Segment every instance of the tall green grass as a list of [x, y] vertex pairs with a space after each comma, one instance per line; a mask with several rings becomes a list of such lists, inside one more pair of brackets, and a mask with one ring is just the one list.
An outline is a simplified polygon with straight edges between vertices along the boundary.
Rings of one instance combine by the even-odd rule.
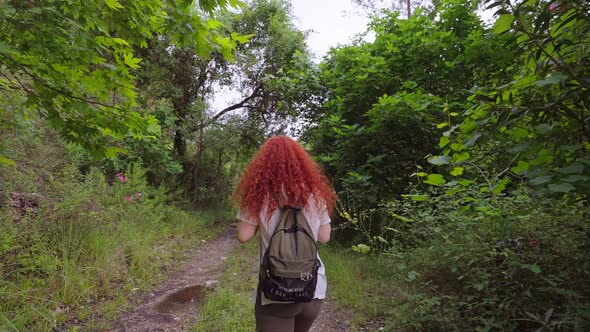
[[371, 320], [380, 320], [387, 315], [387, 311], [392, 302], [396, 298], [398, 289], [391, 282], [391, 262], [384, 257], [376, 256], [364, 256], [336, 243], [332, 243], [327, 246], [320, 247], [320, 254], [326, 268], [326, 274], [328, 282], [328, 297], [336, 302], [349, 316], [351, 328], [355, 330]]
[[[139, 292], [146, 291], [174, 266], [173, 262], [185, 250], [225, 228], [223, 213], [189, 213], [167, 204], [163, 191], [148, 186], [145, 182], [145, 174], [141, 168], [133, 167], [126, 171], [127, 182], [106, 180], [101, 171], [94, 169], [82, 177], [75, 169], [66, 167], [62, 173], [45, 182], [37, 213], [28, 213], [20, 219], [10, 207], [4, 206], [0, 212], [2, 219], [0, 223], [0, 331], [45, 331], [78, 325], [93, 325], [99, 317], [113, 318], [125, 308], [126, 299]], [[19, 189], [17, 184], [10, 184], [10, 190]], [[11, 172], [19, 171], [2, 169]]]

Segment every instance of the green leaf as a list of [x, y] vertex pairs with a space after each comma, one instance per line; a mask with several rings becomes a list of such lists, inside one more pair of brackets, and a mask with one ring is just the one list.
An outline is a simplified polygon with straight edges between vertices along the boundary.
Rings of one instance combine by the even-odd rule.
[[429, 200], [430, 197], [427, 195], [403, 195], [401, 196], [405, 198], [409, 198], [413, 201], [425, 201]]
[[524, 128], [516, 127], [518, 128], [512, 128], [509, 130], [507, 130], [507, 132], [512, 138], [519, 139], [527, 138], [529, 135], [529, 130], [528, 130]]
[[451, 170], [451, 175], [456, 176], [461, 176], [463, 174], [464, 168], [462, 167], [454, 167], [452, 171]]
[[385, 226], [384, 228], [387, 230], [389, 230], [397, 233], [401, 233], [399, 230], [391, 227]]
[[[223, 24], [223, 23], [215, 19], [210, 19], [206, 21], [206, 27], [209, 29], [215, 30], [224, 25]], [[233, 35], [232, 36], [233, 38]]]
[[131, 45], [126, 41], [127, 40], [120, 38], [114, 37], [110, 39], [112, 40], [112, 41], [120, 45], [129, 46]]
[[446, 181], [443, 176], [444, 175], [438, 174], [429, 174], [426, 180], [424, 180], [424, 183], [429, 184], [436, 186], [439, 186], [445, 183], [446, 183]]
[[509, 178], [503, 178], [499, 183], [495, 185], [492, 191], [496, 194], [499, 195], [506, 187], [510, 180]]
[[12, 47], [5, 43], [0, 41], [0, 53], [3, 53], [11, 55], [17, 53]]
[[568, 76], [557, 72], [553, 72], [550, 76], [542, 80], [537, 80], [534, 84], [538, 86], [544, 86], [549, 85], [558, 84], [562, 81], [568, 78]]
[[449, 164], [451, 160], [451, 157], [449, 156], [435, 156], [428, 159], [428, 162], [435, 165], [440, 165]]
[[381, 242], [385, 244], [389, 244], [387, 240], [381, 236], [376, 236], [376, 240], [377, 239]]
[[530, 161], [530, 164], [534, 166], [546, 165], [550, 163], [554, 160], [554, 157], [553, 152], [547, 149], [542, 149], [536, 158]]
[[518, 161], [517, 165], [516, 166], [511, 168], [511, 171], [516, 174], [519, 174], [528, 170], [529, 168], [529, 163], [524, 161]]
[[531, 271], [537, 274], [540, 273], [541, 273], [541, 269], [538, 265], [534, 264], [524, 264], [523, 267], [530, 270]]
[[451, 143], [451, 145], [450, 146], [453, 151], [461, 151], [466, 148], [465, 147], [463, 144], [457, 143]]
[[235, 8], [242, 7], [246, 7], [247, 5], [243, 2], [239, 0], [229, 0], [230, 7], [231, 6]]
[[475, 132], [469, 139], [464, 142], [464, 146], [473, 146], [479, 137], [480, 137], [483, 135], [479, 132]]
[[534, 178], [528, 182], [532, 185], [539, 185], [547, 183], [551, 181], [552, 180], [552, 176], [548, 175], [544, 175], [546, 176], [541, 176]]
[[439, 143], [439, 147], [442, 148], [446, 146], [450, 142], [450, 138], [447, 136], [442, 136], [440, 139]]
[[112, 9], [117, 10], [119, 9], [124, 8], [119, 2], [118, 0], [105, 0], [106, 5]]
[[411, 271], [407, 273], [407, 279], [410, 281], [414, 281], [417, 277], [418, 276], [421, 274], [415, 271]]
[[141, 66], [138, 65], [141, 60], [141, 59], [133, 57], [133, 54], [131, 53], [125, 53], [124, 56], [124, 60], [125, 64], [131, 68], [136, 69], [137, 69]]
[[585, 167], [583, 164], [578, 163], [574, 163], [566, 167], [560, 168], [559, 167], [558, 172], [565, 174], [580, 174], [584, 171]]
[[4, 157], [0, 155], [0, 164], [4, 164], [12, 166], [14, 166], [16, 165], [15, 161], [12, 160]]
[[356, 245], [353, 245], [352, 247], [353, 251], [358, 252], [362, 254], [367, 254], [371, 249], [370, 247], [364, 244], [360, 244]]
[[396, 218], [404, 222], [409, 223], [413, 222], [414, 220], [411, 219], [395, 213], [391, 213], [391, 216]]
[[[533, 75], [522, 77], [519, 78], [512, 83], [512, 87], [515, 88], [521, 88], [528, 87], [534, 84], [538, 79], [538, 75], [534, 74]], [[511, 93], [515, 92], [515, 90], [508, 90], [507, 93]], [[507, 100], [510, 98], [504, 98]]]
[[582, 175], [570, 175], [566, 177], [561, 179], [563, 181], [573, 183], [573, 182], [577, 182], [588, 181], [590, 178], [590, 177]]
[[575, 187], [572, 185], [568, 183], [561, 183], [557, 184], [551, 184], [548, 186], [550, 190], [554, 192], [565, 193], [575, 190]]
[[458, 183], [462, 186], [466, 187], [474, 183], [474, 181], [472, 180], [462, 179], [464, 180], [459, 180]]
[[237, 42], [242, 44], [248, 42], [251, 38], [255, 36], [255, 34], [241, 35], [238, 34], [234, 32], [232, 33], [231, 34], [231, 38]]
[[496, 34], [500, 34], [505, 32], [509, 30], [510, 29], [513, 22], [514, 22], [515, 16], [511, 14], [502, 14], [496, 21], [493, 26], [493, 30]]
[[458, 152], [454, 154], [453, 155], [453, 162], [455, 163], [459, 163], [463, 161], [467, 160], [470, 158], [470, 154], [468, 152], [464, 151], [465, 152]]

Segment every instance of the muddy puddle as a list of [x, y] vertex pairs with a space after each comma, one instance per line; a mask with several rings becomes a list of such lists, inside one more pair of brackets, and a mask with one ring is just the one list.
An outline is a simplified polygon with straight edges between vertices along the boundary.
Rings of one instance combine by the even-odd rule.
[[165, 314], [184, 313], [192, 311], [199, 307], [201, 302], [205, 296], [207, 291], [213, 290], [211, 288], [204, 285], [197, 285], [185, 288], [173, 293], [168, 296], [154, 307], [159, 313]]

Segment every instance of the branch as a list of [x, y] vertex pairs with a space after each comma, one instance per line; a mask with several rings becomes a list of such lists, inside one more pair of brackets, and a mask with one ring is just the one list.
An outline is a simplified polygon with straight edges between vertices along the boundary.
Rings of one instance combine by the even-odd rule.
[[[577, 76], [577, 75], [565, 60], [561, 62], [550, 53], [544, 46], [543, 42], [538, 39], [526, 26], [522, 17], [515, 7], [511, 4], [509, 4], [510, 7], [515, 16], [518, 20], [518, 22], [523, 31], [532, 42], [537, 46], [540, 51], [544, 54], [552, 61], [559, 66], [564, 69], [569, 78], [577, 82], [583, 87], [588, 90], [590, 87], [586, 82]], [[554, 39], [549, 30], [548, 34], [549, 40], [554, 46], [554, 50], [557, 54], [560, 59], [563, 59], [563, 56], [558, 52], [558, 48], [554, 41]]]
[[[88, 104], [96, 106], [101, 106], [106, 108], [110, 108], [118, 110], [124, 110], [121, 108], [116, 106], [74, 95], [73, 93], [54, 87], [47, 83], [47, 79], [39, 76], [31, 72], [30, 68], [26, 65], [19, 62], [10, 56], [3, 54], [2, 56], [13, 63], [23, 74], [28, 76], [32, 81], [65, 97], [75, 100], [81, 101]], [[19, 80], [18, 75], [9, 65], [7, 68], [11, 75], [16, 80], [23, 90], [30, 94], [38, 97], [40, 96], [34, 89], [29, 87]], [[66, 85], [69, 82], [65, 81]], [[4, 77], [9, 78], [3, 74]]]
[[492, 197], [498, 207], [500, 205], [495, 193], [493, 190], [495, 186], [493, 186], [493, 185], [489, 179], [480, 167], [478, 167], [475, 163], [471, 162], [468, 162], [471, 166], [477, 169], [483, 177], [487, 183], [490, 191], [492, 195]]
[[262, 89], [262, 85], [258, 85], [249, 96], [245, 98], [240, 102], [231, 106], [227, 107], [216, 114], [207, 121], [194, 128], [195, 130], [199, 130], [206, 127], [210, 125], [216, 121], [221, 117], [227, 113], [247, 106], [246, 103], [253, 99], [257, 97]]

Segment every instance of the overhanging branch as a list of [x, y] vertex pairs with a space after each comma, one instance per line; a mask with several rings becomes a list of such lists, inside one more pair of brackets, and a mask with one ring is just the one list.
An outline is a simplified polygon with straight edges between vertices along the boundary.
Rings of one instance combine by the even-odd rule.
[[216, 114], [207, 121], [197, 126], [194, 130], [199, 130], [204, 128], [210, 125], [227, 113], [241, 108], [247, 107], [247, 103], [251, 100], [259, 96], [261, 89], [262, 91], [262, 86], [258, 85], [252, 92], [249, 96], [245, 98], [240, 102], [231, 106], [227, 107]]

